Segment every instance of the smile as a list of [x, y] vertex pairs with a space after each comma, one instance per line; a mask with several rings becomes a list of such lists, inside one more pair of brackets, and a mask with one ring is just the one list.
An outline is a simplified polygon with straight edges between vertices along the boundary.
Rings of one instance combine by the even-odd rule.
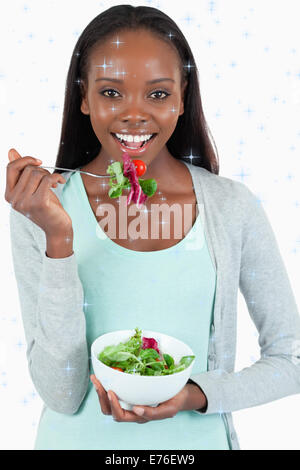
[[140, 142], [132, 142], [126, 141], [117, 137], [115, 133], [111, 133], [114, 139], [118, 144], [120, 146], [121, 150], [126, 151], [131, 155], [131, 154], [138, 155], [146, 151], [157, 136], [157, 133], [152, 134], [150, 138], [144, 141]]

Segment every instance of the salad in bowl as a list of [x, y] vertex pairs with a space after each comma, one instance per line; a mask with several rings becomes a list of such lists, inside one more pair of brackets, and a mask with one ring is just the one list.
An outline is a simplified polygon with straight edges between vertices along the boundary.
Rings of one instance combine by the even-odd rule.
[[120, 330], [104, 334], [96, 339], [91, 346], [92, 365], [96, 376], [106, 390], [112, 389], [118, 397], [120, 404], [124, 409], [131, 410], [134, 405], [155, 406], [171, 398], [181, 391], [190, 377], [195, 357], [190, 347], [181, 341], [165, 334], [147, 330], [141, 330], [137, 327], [133, 330]]

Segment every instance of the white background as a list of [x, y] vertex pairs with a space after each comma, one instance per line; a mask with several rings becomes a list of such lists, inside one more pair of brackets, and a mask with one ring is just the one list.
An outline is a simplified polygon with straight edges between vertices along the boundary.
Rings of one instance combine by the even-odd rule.
[[[200, 89], [206, 118], [217, 147], [220, 161], [220, 175], [243, 182], [259, 197], [273, 227], [299, 307], [300, 197], [299, 151], [300, 146], [300, 59], [299, 0], [255, 0], [186, 1], [171, 0], [158, 2], [130, 2], [134, 6], [143, 5], [158, 8], [170, 16], [183, 32], [194, 54], [200, 73]], [[0, 8], [0, 94], [1, 130], [0, 147], [1, 197], [0, 201], [1, 221], [1, 254], [0, 359], [0, 449], [32, 449], [42, 404], [29, 375], [26, 357], [26, 347], [18, 296], [11, 257], [8, 218], [10, 207], [4, 198], [6, 170], [9, 149], [14, 146], [23, 156], [30, 155], [42, 159], [44, 165], [54, 166], [59, 143], [66, 76], [74, 46], [78, 37], [89, 22], [102, 11], [114, 5], [128, 2], [63, 0], [2, 1]], [[242, 449], [300, 449], [300, 395], [294, 395], [264, 405], [235, 412], [233, 418]], [[250, 318], [244, 299], [239, 292], [238, 307], [238, 335], [236, 371], [248, 366], [260, 358], [256, 329]]]

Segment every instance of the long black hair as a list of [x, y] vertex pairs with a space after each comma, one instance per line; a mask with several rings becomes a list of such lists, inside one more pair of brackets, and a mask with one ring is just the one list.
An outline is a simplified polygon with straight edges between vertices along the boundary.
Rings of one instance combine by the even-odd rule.
[[[179, 116], [175, 130], [165, 145], [173, 157], [190, 162], [195, 165], [202, 167], [215, 174], [219, 174], [218, 154], [214, 150], [208, 134], [210, 132], [203, 113], [197, 67], [191, 50], [183, 34], [173, 20], [163, 12], [155, 8], [143, 6], [117, 5], [106, 10], [94, 18], [87, 26], [78, 39], [72, 55], [67, 77], [61, 134], [57, 158], [55, 165], [59, 167], [74, 169], [90, 162], [98, 155], [101, 148], [101, 144], [94, 132], [90, 120], [90, 116], [82, 113], [80, 108], [82, 99], [82, 82], [87, 82], [89, 59], [92, 50], [117, 32], [130, 30], [145, 29], [151, 32], [157, 37], [176, 48], [182, 64], [181, 77], [181, 84], [187, 79], [184, 101], [184, 113]], [[188, 158], [191, 154], [195, 157], [192, 160]], [[56, 170], [58, 174], [64, 170]]]

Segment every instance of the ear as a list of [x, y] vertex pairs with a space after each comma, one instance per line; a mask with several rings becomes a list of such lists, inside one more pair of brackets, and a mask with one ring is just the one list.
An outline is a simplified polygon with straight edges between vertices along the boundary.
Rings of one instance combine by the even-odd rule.
[[179, 115], [185, 114], [184, 113], [184, 100], [186, 87], [188, 82], [187, 81], [186, 79], [182, 86], [181, 91], [181, 97], [180, 110]]
[[87, 95], [87, 88], [85, 82], [82, 80], [80, 84], [81, 98], [82, 96], [81, 106], [80, 108], [82, 113], [88, 115], [89, 115], [89, 109]]

